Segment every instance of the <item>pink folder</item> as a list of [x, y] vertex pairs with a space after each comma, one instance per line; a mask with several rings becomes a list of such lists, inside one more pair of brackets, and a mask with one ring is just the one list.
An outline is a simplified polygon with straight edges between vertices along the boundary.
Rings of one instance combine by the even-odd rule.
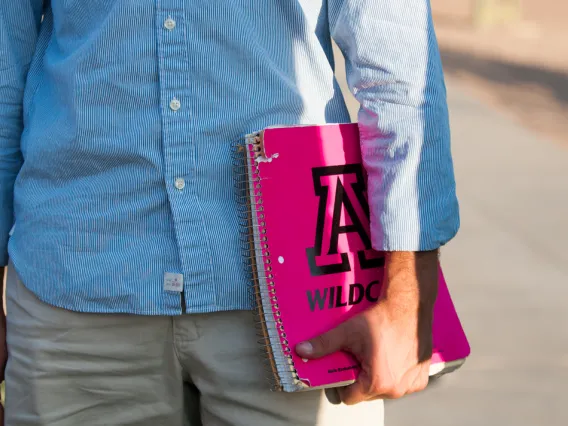
[[[380, 291], [384, 261], [382, 254], [371, 249], [365, 171], [361, 163], [358, 127], [356, 123], [273, 127], [250, 135], [237, 152], [237, 189], [243, 207], [241, 215], [248, 270], [256, 303], [260, 340], [268, 364], [273, 389], [290, 392], [347, 385], [356, 380], [359, 366], [349, 353], [339, 352], [321, 359], [306, 361], [296, 355], [294, 348], [299, 342], [312, 338], [332, 328], [376, 302]], [[432, 359], [430, 375], [445, 374], [461, 366], [470, 353], [469, 344], [453, 304], [441, 268], [439, 272], [439, 292], [435, 308], [433, 330], [434, 353]]]

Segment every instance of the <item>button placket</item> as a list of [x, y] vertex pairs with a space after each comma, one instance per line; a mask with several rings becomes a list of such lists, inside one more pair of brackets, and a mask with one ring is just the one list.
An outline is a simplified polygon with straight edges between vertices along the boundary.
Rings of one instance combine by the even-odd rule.
[[[202, 246], [205, 238], [203, 228], [203, 218], [193, 209], [186, 209], [187, 204], [197, 197], [194, 179], [194, 150], [192, 109], [194, 100], [193, 84], [187, 84], [187, 77], [191, 70], [187, 61], [192, 59], [189, 50], [190, 46], [186, 37], [186, 28], [188, 20], [187, 3], [179, 0], [161, 0], [156, 3], [156, 15], [154, 23], [154, 29], [158, 43], [158, 52], [159, 86], [162, 126], [162, 146], [164, 161], [163, 182], [168, 194], [168, 200], [175, 229], [179, 260], [179, 270], [173, 271], [181, 273], [187, 270], [199, 271], [182, 282], [186, 297], [186, 302], [182, 309], [193, 306], [195, 294], [202, 291], [200, 287], [195, 288], [195, 282], [200, 283], [200, 277], [211, 273], [209, 259], [210, 255], [205, 251], [194, 255], [193, 248], [198, 245]], [[211, 291], [198, 296], [208, 305], [214, 305], [217, 297]], [[196, 269], [193, 264], [199, 265]]]

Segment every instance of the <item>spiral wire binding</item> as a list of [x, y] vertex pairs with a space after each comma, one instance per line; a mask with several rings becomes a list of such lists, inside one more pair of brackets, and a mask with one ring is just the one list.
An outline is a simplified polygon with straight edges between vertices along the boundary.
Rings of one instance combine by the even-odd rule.
[[268, 382], [272, 391], [290, 391], [299, 390], [306, 386], [299, 380], [286, 336], [285, 327], [280, 314], [273, 275], [269, 241], [265, 225], [261, 177], [257, 159], [264, 155], [263, 144], [263, 132], [261, 131], [246, 136], [245, 141], [236, 142], [233, 147], [233, 162], [235, 186], [244, 270], [249, 281], [251, 302], [254, 308], [254, 320], [263, 361], [266, 368]]

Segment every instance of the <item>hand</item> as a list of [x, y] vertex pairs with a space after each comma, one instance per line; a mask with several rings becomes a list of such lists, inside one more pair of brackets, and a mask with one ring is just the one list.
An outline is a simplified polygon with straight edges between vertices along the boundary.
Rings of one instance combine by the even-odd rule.
[[437, 251], [430, 252], [397, 252], [387, 253], [384, 280], [381, 297], [376, 305], [353, 317], [336, 328], [307, 342], [300, 343], [296, 348], [298, 355], [308, 359], [315, 359], [340, 350], [350, 352], [357, 360], [361, 367], [357, 381], [352, 385], [339, 389], [339, 394], [343, 403], [350, 405], [374, 399], [393, 399], [422, 390], [428, 385], [430, 361], [432, 354], [432, 325], [433, 309], [437, 294], [438, 282], [438, 262]]

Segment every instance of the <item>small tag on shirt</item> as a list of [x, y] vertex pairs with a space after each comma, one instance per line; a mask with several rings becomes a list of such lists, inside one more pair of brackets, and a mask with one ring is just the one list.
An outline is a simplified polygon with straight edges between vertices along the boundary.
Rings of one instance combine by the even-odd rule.
[[164, 276], [164, 290], [166, 291], [183, 292], [183, 276], [182, 274], [166, 272]]

